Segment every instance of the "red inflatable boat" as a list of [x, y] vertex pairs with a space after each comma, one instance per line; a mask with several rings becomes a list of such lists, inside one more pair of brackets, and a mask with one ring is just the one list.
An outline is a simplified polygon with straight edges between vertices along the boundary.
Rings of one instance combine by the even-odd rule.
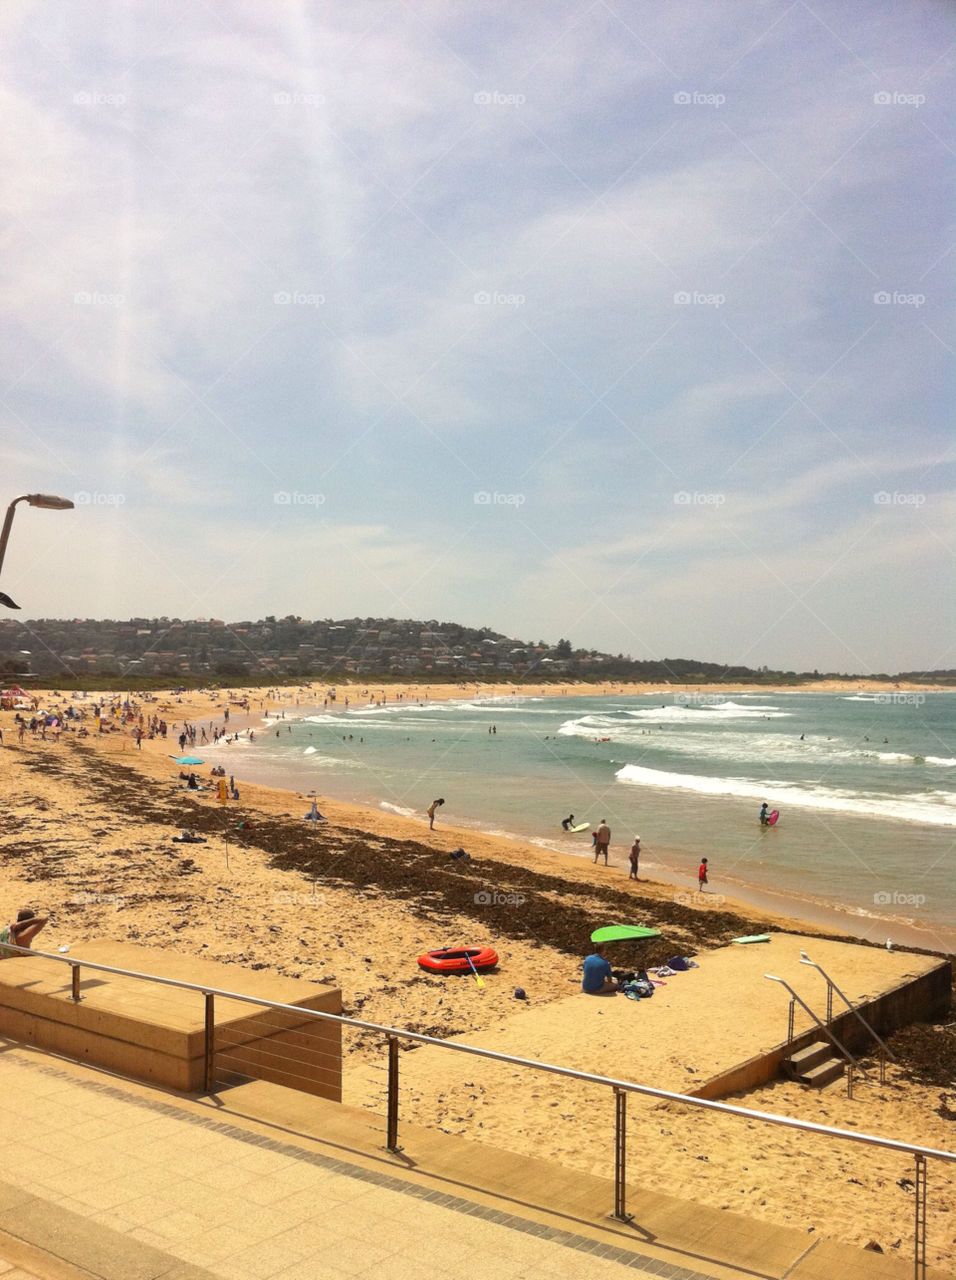
[[472, 966], [478, 971], [494, 968], [498, 963], [498, 955], [490, 946], [453, 949], [449, 948], [430, 951], [418, 957], [418, 964], [426, 970], [437, 973], [472, 973]]

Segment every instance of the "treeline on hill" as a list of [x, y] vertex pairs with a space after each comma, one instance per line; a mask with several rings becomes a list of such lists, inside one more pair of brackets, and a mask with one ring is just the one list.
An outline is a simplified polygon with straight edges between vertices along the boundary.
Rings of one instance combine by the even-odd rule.
[[448, 622], [365, 618], [312, 620], [289, 616], [228, 623], [217, 619], [137, 618], [126, 620], [36, 620], [0, 619], [0, 682], [43, 687], [67, 685], [72, 689], [143, 690], [237, 684], [261, 687], [308, 682], [401, 680], [421, 684], [473, 684], [479, 682], [519, 685], [581, 681], [597, 684], [628, 681], [679, 685], [745, 684], [798, 686], [821, 679], [929, 680], [956, 684], [956, 672], [909, 673], [865, 677], [831, 672], [794, 672], [673, 658], [650, 660], [574, 647], [569, 640], [526, 642], [483, 628], [472, 628]]

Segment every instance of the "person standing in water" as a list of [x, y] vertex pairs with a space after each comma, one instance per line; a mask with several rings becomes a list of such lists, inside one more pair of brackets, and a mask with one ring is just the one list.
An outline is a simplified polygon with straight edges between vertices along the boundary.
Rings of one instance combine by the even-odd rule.
[[769, 807], [767, 802], [763, 802], [759, 814], [759, 821], [762, 826], [769, 826], [769, 816], [768, 809]]
[[562, 820], [561, 825], [564, 830], [567, 831], [574, 825], [574, 816], [572, 812], [566, 819]]

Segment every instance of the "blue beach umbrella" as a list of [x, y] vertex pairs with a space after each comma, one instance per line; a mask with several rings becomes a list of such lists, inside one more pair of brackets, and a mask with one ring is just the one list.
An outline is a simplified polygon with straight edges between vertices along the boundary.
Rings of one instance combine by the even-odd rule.
[[202, 765], [204, 761], [196, 757], [189, 756], [185, 757], [179, 757], [171, 756], [175, 761], [177, 763], [183, 765]]

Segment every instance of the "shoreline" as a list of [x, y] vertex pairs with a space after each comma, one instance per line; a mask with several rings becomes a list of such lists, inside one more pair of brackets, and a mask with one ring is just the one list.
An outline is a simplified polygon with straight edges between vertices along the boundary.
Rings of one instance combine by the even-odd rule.
[[[846, 935], [881, 946], [890, 938], [894, 946], [931, 951], [941, 955], [956, 954], [956, 928], [947, 931], [897, 917], [875, 915], [836, 900], [805, 897], [790, 890], [778, 890], [729, 876], [720, 878], [716, 891], [699, 900], [696, 881], [697, 852], [678, 846], [658, 845], [642, 851], [642, 868], [653, 868], [653, 877], [644, 875], [636, 883], [644, 894], [663, 900], [688, 902], [704, 912], [719, 909], [746, 915], [757, 911], [777, 928], [790, 925]], [[309, 685], [184, 692], [173, 703], [157, 694], [145, 707], [164, 706], [177, 717], [175, 723], [222, 722], [222, 706], [230, 705], [229, 731], [259, 730], [268, 712], [271, 724], [289, 712], [297, 719], [343, 710], [348, 697], [350, 710], [374, 704], [380, 696], [405, 705], [440, 701], [511, 700], [513, 685], [438, 686], [396, 683], [372, 685], [358, 683], [336, 686], [337, 702], [325, 708], [321, 704], [322, 691]], [[323, 793], [322, 807], [334, 822], [389, 839], [437, 840], [437, 847], [451, 849], [468, 843], [479, 856], [549, 874], [591, 876], [598, 870], [590, 854], [557, 847], [557, 840], [539, 843], [520, 834], [493, 829], [479, 821], [451, 824], [440, 821], [431, 833], [424, 815], [404, 815], [367, 800]], [[240, 776], [244, 794], [254, 792], [254, 802], [274, 812], [294, 810], [297, 803], [310, 804], [313, 795], [292, 785], [267, 783]], [[140, 753], [125, 734], [118, 735], [119, 749], [132, 767], [145, 756], [169, 756], [177, 745], [172, 731], [167, 739], [146, 740]], [[674, 687], [608, 685], [602, 696], [665, 692], [681, 695]], [[609, 876], [629, 886], [626, 852], [615, 858], [613, 848]], [[861, 691], [855, 682], [822, 681], [812, 692]], [[554, 686], [537, 685], [516, 697], [560, 697]], [[714, 691], [769, 692], [765, 687], [713, 686]], [[118, 741], [116, 733], [88, 739], [98, 747]], [[568, 696], [584, 696], [578, 684], [561, 687]], [[684, 692], [705, 692], [704, 686], [687, 686]], [[171, 775], [179, 771], [170, 761]]]
[[[781, 890], [730, 875], [719, 877], [727, 892], [715, 891], [711, 897], [735, 911], [760, 911], [775, 919], [848, 934], [867, 942], [928, 950], [942, 955], [956, 954], [956, 929], [888, 914], [878, 914], [856, 904], [822, 896], [803, 895], [789, 887]], [[556, 870], [568, 860], [578, 866], [594, 866], [590, 852], [561, 848], [559, 837], [532, 837], [468, 817], [452, 826], [440, 820], [436, 830], [450, 831], [459, 844], [477, 836], [560, 862], [549, 869]], [[697, 897], [696, 868], [700, 852], [683, 846], [658, 844], [642, 850], [642, 867], [654, 869], [654, 877], [641, 877], [641, 886], [649, 883], [672, 889], [671, 898]], [[323, 795], [332, 803], [356, 809], [355, 825], [377, 825], [382, 821], [410, 822], [420, 838], [428, 829], [424, 816], [400, 813], [380, 799], [357, 796], [341, 786]], [[255, 783], [311, 799], [311, 792], [300, 791], [293, 781], [261, 781], [261, 772]], [[295, 716], [301, 720], [343, 708], [315, 706], [296, 704]], [[627, 855], [612, 845], [611, 866], [627, 878]], [[447, 691], [440, 701], [471, 701], [474, 695]], [[254, 712], [247, 717], [248, 726], [256, 728]], [[496, 700], [510, 700], [511, 694], [498, 695]], [[606, 697], [626, 693], [620, 688]], [[478, 699], [491, 702], [491, 696]]]

